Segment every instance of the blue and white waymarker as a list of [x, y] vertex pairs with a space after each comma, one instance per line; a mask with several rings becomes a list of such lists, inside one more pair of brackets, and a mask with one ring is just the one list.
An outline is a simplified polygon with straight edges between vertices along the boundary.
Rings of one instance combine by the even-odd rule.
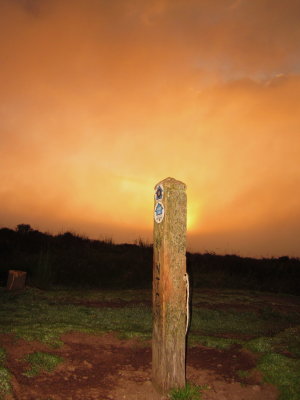
[[158, 201], [163, 199], [163, 196], [164, 190], [162, 185], [158, 185], [155, 192], [155, 200]]
[[163, 222], [162, 221], [164, 217], [164, 207], [162, 203], [158, 201], [155, 205], [154, 214], [154, 218], [157, 223]]

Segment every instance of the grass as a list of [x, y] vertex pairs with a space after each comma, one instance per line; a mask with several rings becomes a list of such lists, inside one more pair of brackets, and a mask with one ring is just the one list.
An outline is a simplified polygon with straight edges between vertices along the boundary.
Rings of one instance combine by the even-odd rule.
[[4, 349], [0, 347], [0, 400], [5, 399], [6, 395], [10, 393], [11, 392], [10, 375], [9, 371], [4, 367], [5, 359], [6, 361], [6, 354]]
[[0, 332], [7, 332], [16, 334], [17, 337], [21, 337], [27, 340], [38, 340], [53, 346], [58, 346], [62, 344], [59, 338], [63, 333], [74, 330], [90, 333], [101, 333], [109, 331], [115, 331], [125, 335], [141, 336], [145, 338], [150, 337], [151, 329], [151, 315], [150, 308], [142, 306], [118, 308], [100, 308], [69, 304], [61, 304], [61, 298], [65, 298], [65, 293], [60, 294], [56, 292], [55, 301], [52, 300], [53, 293], [49, 296], [46, 292], [34, 289], [30, 289], [21, 293], [15, 294], [8, 292], [2, 292], [2, 307], [0, 311]]
[[200, 386], [194, 385], [187, 383], [185, 387], [171, 390], [169, 396], [170, 400], [202, 400], [202, 390], [207, 389], [209, 388], [206, 386]]
[[1, 367], [4, 363], [6, 359], [6, 354], [4, 349], [0, 348], [0, 365]]
[[188, 337], [188, 345], [192, 347], [198, 344], [208, 347], [216, 348], [221, 350], [225, 350], [230, 348], [233, 344], [243, 344], [245, 341], [234, 338], [233, 339], [229, 338], [216, 337], [212, 336], [204, 336], [192, 334], [191, 333]]
[[[193, 306], [191, 316], [191, 325], [188, 337], [188, 345], [192, 346], [198, 344], [223, 350], [230, 348], [233, 344], [239, 344], [260, 356], [257, 368], [262, 372], [266, 380], [278, 386], [281, 394], [280, 400], [300, 400], [300, 395], [297, 383], [300, 379], [299, 373], [300, 367], [300, 324], [299, 299], [292, 296], [277, 296], [246, 291], [211, 291], [198, 290], [193, 293]], [[27, 340], [38, 340], [54, 347], [62, 344], [60, 337], [63, 333], [70, 331], [79, 331], [95, 334], [113, 331], [123, 338], [133, 338], [150, 339], [152, 330], [151, 291], [147, 290], [102, 291], [92, 290], [68, 290], [61, 288], [49, 291], [29, 288], [22, 292], [10, 292], [0, 287], [0, 333], [12, 333]], [[9, 372], [4, 366], [5, 353], [0, 348], [0, 384], [1, 390], [10, 391]], [[54, 355], [41, 355], [35, 355], [33, 361], [27, 360], [33, 365], [27, 373], [32, 375], [38, 368], [39, 362], [45, 366]], [[119, 307], [91, 307], [82, 303], [105, 302], [121, 303]], [[171, 400], [184, 399], [184, 397], [175, 397]], [[288, 302], [290, 306], [286, 308], [281, 307]], [[247, 311], [242, 309], [242, 305], [247, 305]], [[240, 308], [233, 309], [237, 304]], [[129, 303], [134, 300], [135, 304]]]
[[288, 314], [284, 314], [272, 312], [262, 311], [258, 314], [257, 312], [242, 312], [227, 310], [219, 310], [200, 308], [202, 309], [195, 309], [192, 314], [191, 330], [208, 334], [215, 333], [228, 333], [256, 335], [260, 335], [277, 333], [294, 323], [300, 323], [300, 314], [292, 313]]
[[300, 325], [294, 327], [288, 328], [282, 331], [276, 335], [272, 337], [262, 337], [256, 338], [247, 342], [245, 346], [248, 349], [254, 352], [263, 353], [269, 353], [273, 352], [282, 353], [288, 353], [292, 357], [296, 358], [300, 358]]
[[[288, 328], [272, 337], [259, 337], [247, 342], [244, 346], [253, 352], [262, 353], [257, 366], [257, 367], [263, 374], [265, 381], [275, 385], [278, 387], [280, 393], [279, 400], [300, 400], [300, 394], [300, 326]], [[282, 353], [286, 353], [290, 356], [288, 357]]]
[[26, 360], [30, 365], [30, 369], [29, 369], [22, 374], [28, 377], [33, 377], [38, 375], [42, 372], [52, 372], [56, 367], [59, 363], [63, 362], [63, 359], [60, 357], [49, 353], [39, 352], [29, 353], [25, 358], [25, 362]]
[[279, 388], [280, 393], [279, 400], [300, 400], [300, 359], [292, 359], [280, 354], [276, 353], [269, 353], [261, 357], [258, 364], [258, 369], [263, 373], [265, 381], [275, 385]]
[[[104, 307], [98, 308], [75, 304], [81, 301], [126, 301], [137, 300], [141, 302], [149, 299], [151, 295], [148, 291], [89, 291], [83, 292], [62, 290], [44, 291], [31, 288], [19, 293], [8, 292], [3, 289], [0, 290], [0, 294], [2, 298], [2, 307], [0, 311], [0, 332], [9, 332], [28, 340], [38, 340], [57, 347], [61, 344], [59, 337], [67, 331], [75, 330], [90, 333], [101, 333], [109, 331], [115, 331], [126, 337], [140, 337], [146, 339], [151, 338], [152, 321], [151, 308], [141, 303], [134, 306], [129, 304], [118, 308]], [[191, 333], [194, 343], [197, 343], [197, 338], [205, 345], [221, 348], [225, 348], [233, 343], [240, 342], [239, 334], [251, 334], [259, 337], [279, 332], [290, 325], [291, 321], [300, 321], [300, 315], [265, 314], [258, 315], [253, 312], [238, 312], [200, 308], [195, 308], [192, 313]], [[212, 338], [216, 334], [224, 332], [237, 335], [236, 341], [232, 339]]]

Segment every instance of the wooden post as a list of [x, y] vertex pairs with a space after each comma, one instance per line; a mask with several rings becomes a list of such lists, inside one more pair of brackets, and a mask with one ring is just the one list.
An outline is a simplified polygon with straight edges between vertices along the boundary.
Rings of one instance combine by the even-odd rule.
[[24, 289], [26, 280], [26, 277], [27, 273], [23, 271], [15, 270], [9, 270], [8, 278], [7, 283], [7, 289], [10, 290]]
[[153, 263], [153, 325], [152, 348], [152, 381], [157, 390], [166, 395], [170, 389], [184, 387], [185, 383], [186, 328], [187, 320], [186, 260], [186, 216], [187, 212], [186, 185], [172, 178], [167, 178], [155, 186], [154, 212]]

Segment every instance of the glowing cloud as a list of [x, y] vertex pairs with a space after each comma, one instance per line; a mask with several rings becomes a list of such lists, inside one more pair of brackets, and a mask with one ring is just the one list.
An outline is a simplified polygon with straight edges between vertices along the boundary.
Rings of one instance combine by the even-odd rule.
[[0, 38], [1, 52], [0, 75], [0, 163], [0, 224], [12, 227], [21, 222], [29, 223], [38, 228], [55, 232], [70, 229], [98, 238], [111, 235], [116, 241], [131, 241], [141, 236], [151, 241], [152, 229], [153, 185], [168, 176], [184, 181], [188, 188], [188, 243], [191, 250], [228, 252], [232, 250], [245, 255], [300, 255], [295, 239], [300, 233], [300, 175], [299, 158], [300, 150], [299, 121], [300, 59], [299, 55], [300, 27], [298, 20], [300, 4], [293, 0], [272, 2], [272, 9], [262, 0], [188, 1], [159, 0], [149, 3], [144, 1], [48, 0], [2, 0], [0, 7]]

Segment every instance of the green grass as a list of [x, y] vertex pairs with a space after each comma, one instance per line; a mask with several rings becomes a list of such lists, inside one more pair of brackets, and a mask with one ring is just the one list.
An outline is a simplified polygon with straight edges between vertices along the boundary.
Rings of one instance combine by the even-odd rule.
[[271, 352], [273, 347], [272, 345], [273, 341], [273, 338], [271, 337], [259, 337], [248, 341], [245, 345], [245, 347], [249, 350], [253, 352], [264, 353]]
[[263, 353], [269, 353], [273, 352], [280, 353], [289, 353], [291, 357], [300, 358], [300, 325], [294, 327], [288, 328], [280, 332], [276, 335], [272, 337], [259, 337], [249, 341], [246, 343], [245, 347], [250, 350], [254, 352]]
[[198, 332], [202, 334], [221, 333], [242, 334], [257, 335], [257, 336], [281, 332], [280, 331], [288, 327], [293, 323], [300, 323], [300, 313], [294, 313], [288, 314], [272, 313], [268, 314], [264, 313], [246, 312], [238, 312], [238, 311], [206, 309], [204, 308], [193, 310], [191, 325], [191, 331]]
[[293, 357], [300, 358], [300, 325], [297, 326], [288, 328], [276, 335], [273, 340], [273, 348], [278, 352], [286, 351], [290, 353]]
[[109, 331], [115, 331], [125, 335], [132, 335], [146, 337], [150, 337], [152, 323], [151, 322], [151, 312], [150, 307], [141, 306], [118, 308], [100, 308], [69, 304], [61, 304], [60, 299], [65, 296], [65, 293], [56, 293], [55, 301], [49, 301], [53, 294], [52, 292], [48, 298], [46, 292], [33, 289], [28, 289], [22, 293], [16, 294], [2, 291], [2, 306], [0, 310], [0, 332], [7, 332], [12, 333], [27, 340], [38, 340], [53, 346], [59, 346], [61, 343], [59, 338], [63, 333], [74, 330], [90, 333], [101, 333]]
[[[300, 400], [300, 393], [296, 382], [300, 380], [298, 372], [300, 355], [300, 324], [299, 299], [293, 296], [269, 295], [246, 291], [216, 291], [212, 292], [198, 290], [193, 292], [193, 303], [197, 305], [192, 308], [191, 323], [187, 342], [191, 346], [198, 344], [225, 350], [234, 344], [239, 344], [251, 351], [259, 354], [261, 358], [258, 365], [266, 380], [278, 386], [282, 396], [279, 400]], [[79, 331], [95, 334], [113, 331], [123, 338], [132, 338], [151, 339], [152, 319], [151, 307], [144, 301], [151, 302], [151, 290], [130, 290], [120, 291], [74, 290], [58, 289], [47, 291], [29, 288], [22, 292], [10, 292], [0, 287], [0, 333], [12, 333], [27, 340], [38, 340], [53, 346], [61, 345], [60, 336], [67, 331]], [[0, 348], [0, 383], [4, 390], [10, 390], [9, 373], [4, 367], [5, 353]], [[122, 307], [90, 307], [79, 302], [122, 302]], [[249, 306], [248, 311], [233, 308], [236, 304]], [[285, 303], [290, 303], [290, 307], [282, 308]], [[249, 334], [253, 339], [247, 340]], [[204, 306], [209, 303], [209, 308]]]
[[206, 386], [200, 386], [194, 385], [187, 383], [185, 387], [183, 388], [175, 389], [171, 390], [169, 396], [170, 400], [201, 400], [202, 398], [202, 390], [207, 389], [209, 388]]
[[6, 358], [6, 354], [4, 349], [0, 348], [0, 400], [4, 399], [6, 395], [10, 393], [11, 392], [10, 375], [9, 371], [4, 367], [4, 365]]
[[[277, 386], [280, 392], [279, 400], [300, 400], [300, 326], [288, 328], [272, 337], [259, 337], [247, 342], [244, 346], [253, 352], [262, 353], [258, 363], [257, 367], [263, 374], [265, 381]], [[288, 357], [281, 353], [289, 353], [289, 357]]]
[[[100, 308], [75, 304], [81, 301], [127, 301], [136, 300], [140, 302], [151, 299], [151, 293], [147, 291], [136, 290], [120, 291], [90, 291], [62, 290], [44, 291], [32, 288], [20, 293], [8, 292], [0, 287], [0, 293], [2, 306], [0, 310], [0, 332], [9, 332], [28, 340], [39, 340], [54, 346], [61, 344], [59, 337], [65, 332], [75, 330], [90, 333], [101, 333], [114, 330], [125, 337], [139, 337], [147, 339], [151, 338], [152, 322], [151, 308], [143, 304], [133, 306], [129, 304], [123, 307], [115, 308], [104, 307]], [[238, 336], [244, 334], [263, 337], [279, 333], [290, 326], [292, 322], [300, 324], [300, 315], [295, 313], [287, 315], [265, 309], [262, 313], [248, 312], [240, 312], [228, 310], [208, 309], [200, 307], [193, 309], [190, 334], [193, 339], [189, 342], [194, 344], [198, 342], [211, 347], [225, 348], [234, 343], [241, 343], [243, 338]], [[231, 294], [221, 293], [213, 296], [220, 301], [226, 296], [230, 299]], [[230, 339], [215, 337], [223, 333], [231, 334]], [[239, 298], [251, 297], [238, 293]]]
[[245, 341], [233, 338], [226, 338], [210, 336], [205, 336], [190, 334], [188, 337], [188, 345], [192, 347], [193, 346], [195, 346], [199, 344], [207, 347], [216, 348], [221, 350], [225, 350], [230, 348], [233, 344], [243, 344], [244, 342]]
[[26, 360], [30, 365], [30, 369], [29, 369], [22, 374], [28, 377], [33, 377], [38, 375], [42, 372], [52, 372], [56, 367], [59, 363], [63, 362], [63, 359], [60, 357], [49, 353], [39, 352], [29, 353], [25, 358], [25, 362]]
[[292, 359], [280, 354], [274, 353], [270, 353], [263, 356], [259, 361], [258, 365], [258, 369], [263, 373], [265, 381], [275, 385], [279, 388], [280, 393], [279, 400], [300, 400], [300, 359]]

